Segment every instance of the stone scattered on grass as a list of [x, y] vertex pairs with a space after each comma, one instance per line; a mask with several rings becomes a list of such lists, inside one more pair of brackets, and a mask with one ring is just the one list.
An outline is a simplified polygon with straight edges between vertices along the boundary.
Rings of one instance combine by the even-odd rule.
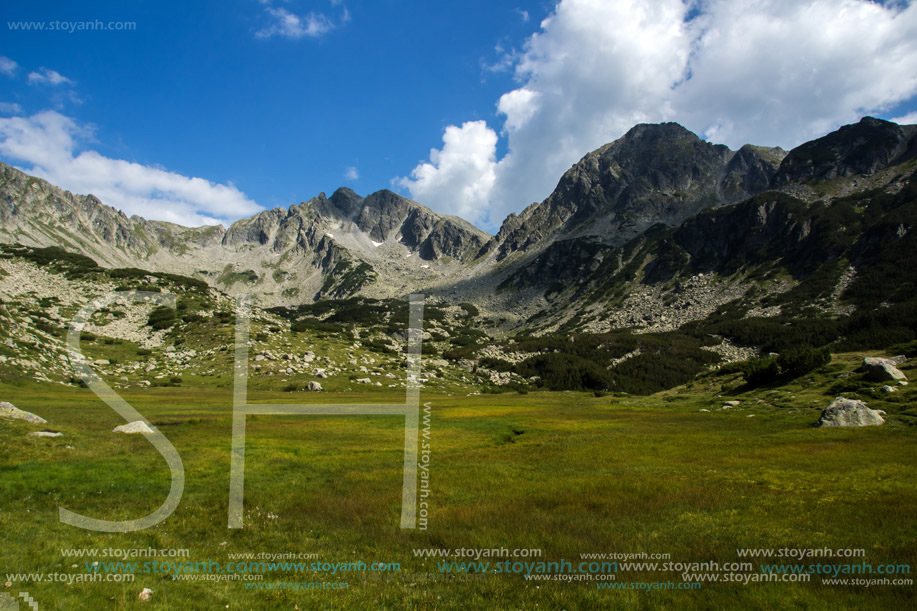
[[904, 373], [900, 371], [896, 366], [900, 363], [895, 360], [891, 359], [876, 357], [865, 357], [859, 370], [865, 373], [866, 379], [877, 382], [905, 380], [907, 379]]
[[17, 408], [12, 404], [8, 402], [0, 402], [0, 417], [11, 419], [17, 419], [36, 424], [44, 424], [48, 422], [46, 420], [34, 414]]
[[823, 410], [819, 420], [816, 424], [817, 427], [852, 427], [877, 426], [885, 423], [884, 414], [881, 410], [874, 410], [868, 407], [863, 401], [850, 399], [843, 397], [837, 397]]
[[130, 434], [152, 434], [155, 432], [143, 421], [135, 421], [133, 422], [115, 427], [112, 432]]
[[28, 433], [29, 436], [40, 437], [45, 437], [49, 438], [60, 437], [64, 434], [58, 431], [43, 430], [45, 431], [39, 431]]
[[143, 588], [143, 589], [138, 596], [139, 600], [144, 601], [148, 601], [152, 599], [153, 590], [147, 588]]

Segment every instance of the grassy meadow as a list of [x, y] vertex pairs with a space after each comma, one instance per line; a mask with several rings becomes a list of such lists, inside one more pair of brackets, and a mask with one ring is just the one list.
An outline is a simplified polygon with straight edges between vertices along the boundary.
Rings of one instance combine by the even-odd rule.
[[[543, 550], [540, 560], [580, 562], [581, 553], [668, 553], [672, 562], [738, 562], [737, 548], [863, 548], [866, 558], [815, 560], [828, 563], [917, 564], [917, 451], [917, 428], [908, 412], [915, 392], [904, 388], [889, 405], [886, 426], [857, 429], [813, 429], [835, 370], [785, 386], [750, 390], [737, 376], [706, 375], [685, 386], [647, 397], [607, 396], [570, 392], [480, 394], [421, 393], [430, 410], [430, 511], [426, 530], [399, 529], [404, 420], [387, 416], [249, 416], [247, 428], [244, 529], [227, 529], [232, 413], [231, 388], [201, 386], [122, 391], [123, 396], [164, 433], [180, 452], [186, 472], [185, 493], [175, 513], [154, 528], [120, 535], [85, 531], [58, 522], [58, 507], [113, 521], [141, 517], [158, 507], [169, 491], [169, 473], [164, 460], [142, 436], [115, 435], [110, 430], [123, 421], [87, 389], [37, 384], [1, 385], [0, 397], [49, 420], [48, 426], [0, 419], [0, 586], [16, 573], [86, 574], [85, 559], [64, 557], [61, 548], [188, 548], [191, 561], [228, 562], [232, 553], [308, 553], [321, 562], [399, 563], [400, 572], [272, 572], [264, 582], [348, 582], [345, 590], [248, 589], [246, 581], [184, 581], [162, 574], [136, 574], [133, 583], [44, 583], [20, 581], [0, 589], [12, 596], [25, 590], [45, 609], [766, 609], [911, 608], [917, 603], [914, 586], [843, 586], [823, 584], [818, 574], [808, 583], [705, 583], [697, 590], [606, 590], [589, 581], [531, 581], [516, 573], [466, 577], [440, 572], [437, 559], [415, 556], [414, 548], [498, 548]], [[295, 393], [252, 389], [250, 402], [390, 402], [403, 400], [403, 391], [373, 388], [363, 392]], [[680, 572], [618, 571], [617, 583], [682, 582]], [[64, 432], [61, 438], [35, 438], [26, 434], [45, 427]], [[853, 366], [855, 358], [838, 358], [832, 367]], [[137, 600], [142, 588], [154, 590], [150, 601]], [[732, 409], [719, 409], [726, 399], [742, 402]]]

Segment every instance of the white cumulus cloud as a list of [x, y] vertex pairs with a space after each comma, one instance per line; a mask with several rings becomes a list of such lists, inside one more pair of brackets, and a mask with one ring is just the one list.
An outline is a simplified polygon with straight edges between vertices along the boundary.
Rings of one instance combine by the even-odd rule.
[[443, 148], [430, 150], [430, 162], [421, 163], [412, 172], [410, 178], [402, 178], [395, 181], [399, 185], [409, 189], [413, 197], [435, 209], [457, 215], [474, 222], [484, 222], [487, 218], [487, 209], [481, 207], [494, 189], [497, 134], [482, 121], [465, 122], [461, 127], [451, 126], [446, 128], [443, 138]]
[[917, 7], [886, 7], [866, 0], [811, 0], [806, 2], [775, 0], [757, 2], [716, 0], [692, 25], [694, 52], [690, 66], [692, 76], [673, 92], [672, 100], [677, 118], [702, 132], [712, 128], [720, 140], [734, 147], [749, 142], [768, 145], [794, 146], [871, 113], [878, 114], [917, 94]]
[[123, 160], [109, 158], [91, 150], [78, 151], [78, 141], [90, 137], [92, 130], [55, 111], [45, 111], [29, 117], [0, 118], [0, 156], [26, 163], [21, 169], [29, 174], [43, 178], [56, 185], [80, 194], [92, 193], [104, 203], [122, 210], [129, 215], [139, 215], [149, 219], [163, 220], [189, 226], [227, 222], [258, 212], [262, 208], [231, 184], [215, 184], [207, 180]]
[[359, 179], [359, 171], [355, 166], [351, 166], [345, 169], [345, 179], [349, 181], [355, 181]]
[[507, 132], [514, 132], [524, 126], [534, 115], [538, 109], [538, 93], [526, 88], [520, 88], [502, 95], [497, 106], [499, 112], [507, 117], [503, 126]]
[[[475, 212], [469, 219], [494, 229], [506, 214], [547, 197], [562, 173], [586, 153], [617, 138], [638, 122], [677, 121], [704, 137], [737, 148], [746, 143], [791, 147], [869, 114], [881, 114], [917, 96], [917, 6], [857, 0], [562, 0], [512, 59], [518, 86], [499, 97], [495, 125], [482, 122], [446, 127], [445, 146], [398, 183], [419, 200], [440, 211], [462, 215], [467, 209]], [[478, 143], [494, 143], [505, 137], [506, 154], [497, 159], [494, 146], [467, 147], [460, 163], [448, 154], [451, 141], [468, 139]]]

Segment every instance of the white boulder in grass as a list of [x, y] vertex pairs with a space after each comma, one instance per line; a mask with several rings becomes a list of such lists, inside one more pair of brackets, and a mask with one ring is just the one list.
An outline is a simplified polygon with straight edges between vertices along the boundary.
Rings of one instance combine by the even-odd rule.
[[876, 357], [865, 357], [859, 370], [865, 373], [865, 377], [872, 381], [878, 382], [907, 380], [905, 374], [898, 369], [897, 365], [901, 364], [898, 359], [891, 359]]
[[843, 397], [838, 397], [823, 410], [820, 418], [816, 425], [818, 427], [852, 427], [877, 426], [885, 423], [885, 412], [881, 410], [874, 410], [868, 407], [863, 401], [850, 399]]
[[148, 601], [152, 599], [153, 590], [144, 587], [138, 596], [138, 599], [142, 601]]
[[144, 421], [136, 421], [115, 427], [112, 432], [130, 434], [153, 434], [154, 430], [149, 427]]
[[11, 419], [17, 419], [36, 424], [44, 424], [48, 422], [46, 420], [34, 414], [17, 408], [12, 404], [8, 402], [0, 402], [0, 417]]

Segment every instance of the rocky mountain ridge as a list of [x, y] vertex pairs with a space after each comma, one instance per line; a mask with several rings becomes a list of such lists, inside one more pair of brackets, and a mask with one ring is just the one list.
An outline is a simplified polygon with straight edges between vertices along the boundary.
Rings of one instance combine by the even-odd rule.
[[[871, 191], [891, 197], [908, 185], [917, 153], [917, 126], [901, 126], [869, 117], [790, 151], [747, 145], [736, 151], [704, 141], [677, 124], [638, 125], [616, 141], [591, 152], [564, 174], [553, 193], [543, 202], [507, 218], [497, 235], [490, 236], [460, 219], [441, 215], [386, 189], [363, 197], [346, 188], [289, 207], [263, 211], [228, 227], [187, 228], [125, 215], [90, 196], [76, 196], [0, 163], [0, 241], [38, 246], [53, 245], [89, 255], [104, 265], [168, 271], [198, 278], [229, 294], [256, 293], [264, 305], [293, 305], [356, 295], [384, 298], [420, 291], [451, 302], [472, 301], [489, 313], [496, 329], [604, 329], [632, 326], [648, 329], [673, 328], [709, 315], [717, 307], [743, 297], [755, 285], [745, 277], [757, 266], [770, 265], [784, 274], [757, 291], [759, 300], [791, 289], [826, 263], [845, 261], [845, 269], [831, 269], [830, 309], [841, 311], [840, 294], [857, 274], [857, 262], [869, 248], [850, 228], [870, 225], [835, 202]], [[904, 221], [885, 231], [873, 227], [871, 241], [908, 232], [909, 224]], [[750, 310], [772, 312], [775, 308], [755, 302]]]
[[550, 242], [577, 237], [600, 237], [604, 242], [620, 245], [657, 223], [673, 226], [706, 208], [742, 199], [767, 188], [786, 152], [778, 148], [766, 148], [747, 145], [736, 151], [704, 141], [678, 124], [666, 123], [657, 125], [637, 125], [618, 140], [588, 154], [564, 174], [555, 190], [543, 203], [531, 206], [519, 215], [510, 215], [486, 249], [494, 251], [498, 261], [514, 254], [543, 249]]
[[419, 204], [384, 189], [363, 199], [348, 188], [339, 189], [329, 198], [322, 194], [306, 202], [261, 212], [225, 228], [218, 226], [191, 228], [126, 215], [91, 196], [76, 195], [0, 163], [0, 242], [37, 246], [56, 246], [87, 255], [108, 267], [135, 267], [199, 277], [228, 293], [257, 292], [268, 304], [297, 303], [317, 298], [349, 296], [374, 284], [383, 291], [405, 291], [431, 277], [431, 264], [449, 272], [470, 259], [490, 236], [459, 218], [440, 215]]

